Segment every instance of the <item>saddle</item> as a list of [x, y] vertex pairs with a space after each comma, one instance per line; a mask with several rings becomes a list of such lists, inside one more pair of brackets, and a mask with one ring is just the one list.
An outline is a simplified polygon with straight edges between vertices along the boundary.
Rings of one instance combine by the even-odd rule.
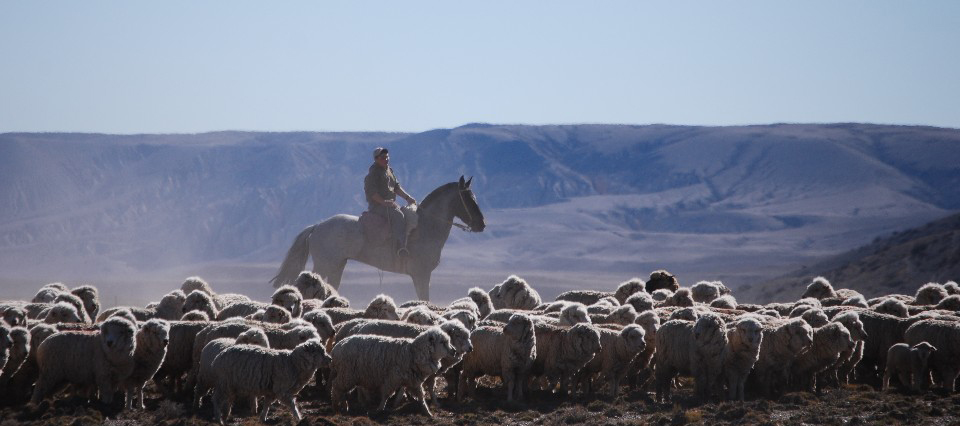
[[[363, 212], [359, 217], [359, 221], [365, 244], [378, 245], [386, 245], [392, 241], [392, 230], [387, 217], [367, 210]], [[406, 224], [406, 234], [408, 237], [408, 242], [412, 231], [416, 228], [418, 223], [417, 205], [402, 207]]]

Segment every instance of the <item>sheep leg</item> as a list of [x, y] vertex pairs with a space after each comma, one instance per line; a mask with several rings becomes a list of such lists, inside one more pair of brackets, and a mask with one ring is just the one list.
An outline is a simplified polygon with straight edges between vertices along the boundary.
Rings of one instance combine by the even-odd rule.
[[145, 385], [141, 385], [143, 386], [138, 386], [137, 391], [138, 395], [138, 399], [141, 411], [146, 409], [145, 404], [144, 393], [144, 389]]
[[277, 400], [271, 397], [269, 398], [265, 398], [261, 415], [261, 422], [266, 422], [270, 406]]
[[468, 375], [461, 371], [458, 382], [457, 401], [462, 402], [464, 398], [467, 391], [468, 382], [470, 381]]
[[295, 395], [286, 399], [286, 404], [290, 409], [292, 411], [297, 422], [301, 422], [302, 418], [301, 414], [298, 409]]
[[424, 391], [420, 384], [416, 384], [408, 387], [413, 394], [412, 397], [419, 400], [422, 409], [426, 415], [433, 418], [433, 415], [429, 408], [425, 398]]
[[609, 382], [611, 387], [611, 397], [615, 399], [618, 395], [620, 384], [620, 376], [615, 374], [611, 377]]

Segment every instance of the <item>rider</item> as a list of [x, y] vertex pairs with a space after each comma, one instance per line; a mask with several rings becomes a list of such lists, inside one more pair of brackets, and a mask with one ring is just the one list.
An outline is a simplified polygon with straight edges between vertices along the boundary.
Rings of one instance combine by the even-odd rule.
[[396, 202], [396, 196], [400, 196], [410, 205], [415, 205], [418, 201], [405, 192], [398, 181], [392, 169], [389, 165], [389, 152], [386, 148], [378, 147], [373, 152], [374, 163], [370, 167], [364, 181], [364, 192], [369, 205], [369, 211], [381, 215], [389, 220], [397, 250], [397, 255], [404, 255], [406, 251], [406, 223], [403, 212]]

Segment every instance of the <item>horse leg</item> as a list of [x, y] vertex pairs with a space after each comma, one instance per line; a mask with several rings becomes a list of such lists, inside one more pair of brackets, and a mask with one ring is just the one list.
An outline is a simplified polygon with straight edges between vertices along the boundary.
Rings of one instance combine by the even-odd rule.
[[325, 279], [334, 289], [338, 289], [341, 282], [343, 272], [348, 259], [335, 260], [324, 259], [319, 261], [317, 257], [314, 257], [314, 266], [313, 271]]
[[426, 301], [430, 301], [430, 284], [431, 272], [412, 273], [411, 275], [417, 296], [418, 299]]

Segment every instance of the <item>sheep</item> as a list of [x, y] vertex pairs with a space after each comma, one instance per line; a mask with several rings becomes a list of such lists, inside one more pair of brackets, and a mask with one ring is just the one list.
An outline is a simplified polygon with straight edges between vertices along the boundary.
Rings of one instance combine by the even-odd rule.
[[56, 297], [60, 294], [69, 292], [69, 289], [61, 283], [50, 283], [40, 288], [37, 293], [31, 301], [33, 303], [52, 303]]
[[30, 337], [29, 340], [30, 344], [26, 358], [21, 364], [19, 369], [15, 372], [11, 372], [12, 376], [7, 380], [0, 380], [0, 394], [4, 401], [19, 402], [28, 400], [32, 394], [32, 388], [38, 376], [37, 355], [37, 349], [42, 342], [48, 337], [58, 332], [57, 328], [52, 325], [39, 323], [32, 326], [29, 330]]
[[936, 304], [935, 309], [939, 310], [960, 311], [960, 295], [952, 294], [940, 300], [941, 301]]
[[401, 318], [402, 321], [421, 325], [438, 325], [443, 322], [443, 318], [428, 308], [423, 306], [412, 308], [406, 311]]
[[31, 400], [31, 405], [36, 406], [53, 392], [63, 382], [71, 383], [81, 388], [94, 385], [98, 388], [101, 401], [106, 404], [111, 404], [114, 394], [120, 387], [123, 380], [131, 374], [135, 365], [134, 357], [136, 326], [127, 320], [113, 317], [101, 324], [97, 333], [72, 332], [60, 332], [49, 337], [40, 344], [37, 350], [37, 364], [40, 373]]
[[906, 304], [913, 304], [915, 298], [912, 296], [900, 294], [890, 294], [886, 295], [877, 297], [867, 300], [868, 306], [872, 307], [886, 300], [891, 298], [896, 299]]
[[4, 353], [0, 358], [0, 387], [5, 387], [6, 385], [28, 357], [30, 349], [30, 331], [22, 327], [17, 327], [7, 328], [0, 324], [0, 334], [7, 334], [2, 340], [10, 339], [8, 343], [0, 343], [0, 352]]
[[201, 290], [194, 290], [189, 293], [188, 292], [182, 308], [182, 313], [186, 313], [196, 309], [206, 313], [209, 318], [219, 318], [218, 315], [221, 309], [217, 305], [213, 298], [207, 293]]
[[647, 293], [643, 292], [638, 292], [628, 297], [625, 303], [634, 307], [635, 311], [639, 313], [652, 310], [655, 306], [655, 302], [651, 295]]
[[886, 367], [883, 379], [882, 390], [887, 391], [890, 387], [890, 377], [897, 376], [902, 385], [909, 387], [914, 392], [919, 391], [924, 383], [924, 379], [929, 373], [927, 368], [929, 359], [937, 350], [934, 346], [925, 341], [917, 344], [912, 347], [905, 343], [899, 343], [892, 346], [888, 351]]
[[585, 305], [592, 305], [604, 297], [615, 295], [611, 292], [591, 290], [570, 290], [562, 293], [555, 298], [556, 301], [564, 301], [581, 303]]
[[764, 396], [772, 396], [779, 393], [786, 386], [790, 370], [798, 355], [809, 348], [813, 341], [813, 329], [806, 322], [799, 318], [791, 319], [770, 319], [764, 324], [762, 342], [759, 355], [749, 379]]
[[325, 313], [321, 311], [311, 311], [304, 314], [302, 319], [314, 326], [321, 340], [327, 341], [334, 337], [335, 331], [333, 324], [329, 316]]
[[291, 314], [293, 318], [299, 318], [302, 314], [302, 302], [304, 298], [299, 290], [296, 287], [285, 285], [278, 288], [273, 294], [271, 298], [271, 304], [285, 308]]
[[488, 293], [479, 287], [473, 287], [468, 290], [468, 297], [479, 307], [479, 314], [478, 318], [481, 319], [485, 317], [494, 309], [492, 302]]
[[183, 384], [181, 376], [191, 371], [193, 358], [194, 344], [197, 336], [205, 327], [218, 323], [214, 322], [187, 321], [171, 321], [168, 341], [167, 353], [158, 371], [155, 376], [154, 381], [160, 386], [165, 379], [170, 379], [171, 384], [160, 389], [168, 396], [173, 392], [179, 391]]
[[204, 280], [198, 276], [192, 276], [185, 279], [181, 285], [180, 290], [185, 294], [189, 294], [196, 290], [198, 290], [208, 294], [208, 295], [212, 296], [216, 295], [211, 286]]
[[6, 324], [11, 327], [22, 326], [26, 324], [27, 317], [25, 312], [22, 308], [15, 306], [0, 306], [0, 321]]
[[823, 326], [829, 323], [829, 319], [824, 312], [820, 309], [815, 308], [811, 308], [803, 312], [800, 317], [814, 328], [818, 328]]
[[689, 288], [680, 288], [658, 305], [662, 306], [691, 307], [695, 305]]
[[621, 305], [625, 304], [627, 299], [629, 299], [632, 295], [645, 292], [645, 282], [640, 278], [634, 277], [624, 282], [620, 283], [614, 293], [614, 296]]
[[421, 408], [429, 416], [433, 417], [425, 400], [422, 384], [428, 377], [438, 372], [441, 366], [440, 359], [455, 355], [456, 351], [451, 345], [449, 336], [437, 327], [433, 327], [412, 339], [396, 338], [368, 335], [357, 335], [349, 337], [337, 343], [332, 350], [333, 361], [331, 365], [331, 402], [336, 413], [346, 410], [346, 393], [355, 387], [359, 388], [362, 397], [375, 397], [378, 404], [377, 412], [383, 412], [389, 397], [404, 387], [416, 399], [421, 402]]
[[[934, 346], [937, 350], [930, 355], [929, 364], [936, 382], [942, 387], [952, 393], [955, 389], [955, 383], [960, 371], [960, 322], [931, 319], [926, 319], [914, 323], [905, 331], [904, 336], [905, 344], [916, 345], [924, 341]], [[924, 379], [924, 388], [926, 384]]]
[[957, 282], [953, 281], [947, 281], [947, 282], [943, 284], [944, 289], [947, 291], [948, 295], [960, 295], [960, 286], [958, 286]]
[[100, 309], [100, 302], [97, 288], [91, 285], [83, 285], [71, 290], [71, 294], [75, 295], [82, 301], [86, 317], [90, 319], [96, 318]]
[[852, 306], [866, 308], [870, 308], [865, 299], [862, 295], [858, 295], [850, 298], [844, 299], [840, 306]]
[[[609, 314], [595, 320], [591, 317], [591, 321], [588, 322], [602, 324], [617, 324], [625, 326], [635, 323], [638, 317], [636, 310], [630, 305], [625, 305], [619, 307]], [[584, 323], [588, 321], [580, 321]]]
[[659, 315], [652, 311], [646, 311], [639, 314], [636, 323], [644, 329], [646, 343], [645, 348], [634, 360], [629, 372], [628, 380], [632, 388], [643, 388], [646, 382], [652, 375], [651, 365], [656, 349], [656, 338], [660, 323]]
[[751, 370], [758, 359], [763, 336], [763, 326], [757, 319], [750, 317], [743, 317], [732, 324], [731, 328], [727, 332], [728, 342], [723, 361], [723, 373], [726, 379], [729, 393], [729, 399], [743, 401], [745, 392], [745, 384]]
[[917, 291], [913, 304], [918, 305], [935, 305], [948, 295], [947, 290], [940, 284], [931, 282], [923, 285]]
[[208, 314], [202, 311], [197, 310], [193, 310], [184, 314], [178, 319], [181, 321], [192, 321], [207, 322], [211, 320], [208, 315]]
[[530, 310], [541, 304], [541, 299], [538, 293], [523, 279], [515, 275], [511, 275], [504, 281], [496, 286], [488, 293], [494, 309], [521, 309]]
[[125, 308], [131, 312], [138, 322], [146, 321], [150, 319], [155, 318], [171, 321], [177, 320], [181, 318], [183, 314], [183, 307], [186, 300], [185, 294], [180, 290], [175, 290], [165, 294], [155, 306], [146, 308], [126, 307], [115, 307], [104, 310], [97, 316], [97, 322], [101, 322], [112, 316], [118, 311]]
[[676, 292], [680, 286], [675, 276], [664, 270], [657, 270], [652, 272], [651, 272], [649, 280], [645, 284], [645, 288], [646, 292], [652, 294], [656, 291], [661, 289], [665, 289], [671, 292]]
[[124, 389], [126, 393], [126, 409], [132, 409], [135, 396], [139, 402], [139, 406], [141, 410], [145, 409], [143, 389], [147, 381], [151, 379], [160, 367], [162, 361], [166, 354], [169, 341], [169, 335], [170, 325], [163, 319], [151, 319], [146, 322], [136, 334], [136, 339], [134, 355], [134, 367], [131, 373], [124, 381]]
[[442, 318], [449, 320], [456, 320], [462, 323], [468, 330], [472, 330], [476, 328], [477, 320], [477, 314], [471, 311], [465, 310], [453, 310], [447, 312], [442, 315]]
[[464, 356], [459, 377], [457, 396], [458, 401], [462, 401], [469, 391], [475, 390], [475, 378], [484, 375], [500, 376], [507, 394], [507, 401], [523, 401], [523, 385], [537, 355], [536, 348], [536, 338], [533, 321], [524, 314], [514, 314], [503, 327], [480, 327], [472, 333], [470, 337], [474, 350]]
[[703, 402], [709, 397], [709, 392], [721, 373], [724, 355], [728, 343], [723, 320], [711, 313], [705, 313], [695, 323], [681, 320], [668, 321], [659, 328], [657, 335], [657, 350], [655, 355], [656, 371], [656, 399], [664, 401], [669, 400], [672, 379], [679, 373], [692, 375], [695, 380], [695, 394]]
[[833, 383], [837, 385], [849, 383], [849, 375], [862, 359], [865, 345], [865, 340], [869, 337], [866, 332], [863, 324], [859, 318], [859, 314], [855, 311], [847, 311], [838, 314], [833, 317], [832, 322], [837, 322], [843, 324], [845, 328], [849, 331], [852, 339], [855, 343], [855, 347], [852, 350], [843, 352], [837, 362], [827, 370], [826, 375]]
[[659, 289], [651, 293], [651, 297], [656, 303], [657, 301], [657, 306], [661, 306], [659, 304], [664, 302], [668, 299], [673, 296], [674, 292], [670, 290], [666, 289]]
[[291, 313], [281, 306], [275, 305], [270, 305], [262, 310], [258, 310], [257, 312], [246, 317], [247, 319], [277, 324], [284, 324], [289, 322], [293, 319]]
[[568, 328], [564, 328], [541, 322], [536, 322], [534, 328], [536, 335], [536, 351], [537, 355], [530, 370], [531, 377], [542, 376], [551, 385], [547, 390], [553, 390], [553, 384], [559, 382], [561, 396], [569, 393], [571, 381], [575, 378], [575, 374], [600, 351], [600, 335], [596, 328], [588, 324], [581, 323]]
[[710, 302], [709, 306], [712, 308], [729, 309], [738, 309], [738, 304], [735, 298], [731, 295], [727, 294], [719, 297]]
[[299, 290], [303, 299], [312, 299], [325, 300], [329, 298], [339, 296], [337, 290], [327, 283], [320, 275], [310, 271], [302, 271], [294, 281], [293, 286]]
[[816, 276], [807, 287], [801, 298], [806, 298], [810, 297], [818, 299], [832, 298], [836, 298], [837, 294], [830, 282], [824, 276]]
[[840, 323], [834, 322], [815, 329], [813, 335], [813, 342], [808, 350], [799, 355], [793, 364], [791, 373], [795, 382], [795, 387], [799, 390], [811, 392], [822, 387], [822, 383], [818, 384], [816, 380], [817, 375], [837, 362], [843, 352], [852, 350], [855, 344], [848, 330]]
[[697, 309], [689, 307], [687, 308], [677, 309], [672, 312], [666, 320], [683, 320], [692, 322], [696, 322], [700, 315]]
[[692, 295], [692, 297], [695, 302], [709, 304], [714, 300], [721, 296], [721, 288], [722, 284], [721, 282], [699, 281], [690, 288]]
[[236, 303], [248, 302], [252, 300], [245, 295], [233, 293], [228, 293], [224, 294], [217, 294], [212, 297], [213, 302], [215, 307], [217, 311], [224, 309]]
[[269, 342], [266, 334], [261, 328], [252, 328], [239, 334], [236, 338], [224, 337], [214, 339], [205, 344], [201, 351], [201, 355], [197, 367], [198, 373], [195, 381], [193, 407], [200, 408], [203, 398], [215, 384], [215, 373], [212, 368], [212, 364], [214, 360], [223, 350], [236, 344], [249, 344], [269, 348]]
[[579, 386], [587, 388], [586, 393], [592, 392], [592, 384], [595, 375], [597, 380], [608, 383], [610, 387], [610, 395], [614, 398], [618, 395], [620, 379], [626, 376], [634, 358], [646, 348], [645, 330], [637, 324], [626, 325], [620, 332], [601, 328], [596, 330], [600, 333], [600, 352], [577, 373], [577, 381]]
[[262, 422], [266, 421], [270, 405], [279, 399], [291, 409], [297, 422], [301, 421], [302, 417], [296, 404], [296, 396], [313, 376], [318, 368], [330, 365], [331, 359], [318, 339], [312, 339], [299, 345], [292, 350], [279, 350], [244, 344], [228, 347], [213, 360], [211, 368], [215, 376], [215, 386], [213, 396], [214, 415], [221, 424], [229, 417], [233, 402], [237, 398], [248, 398], [265, 397], [260, 418]]
[[909, 312], [907, 306], [903, 301], [893, 298], [889, 298], [873, 306], [873, 311], [880, 313], [892, 315], [903, 318], [909, 317]]
[[220, 321], [224, 321], [233, 318], [245, 318], [254, 315], [260, 311], [264, 311], [270, 305], [266, 303], [254, 301], [240, 301], [225, 307], [217, 313], [216, 318]]
[[568, 327], [582, 323], [592, 323], [584, 305], [577, 303], [573, 303], [563, 308], [560, 312], [558, 325]]
[[380, 319], [399, 320], [398, 309], [394, 301], [390, 296], [383, 294], [379, 294], [368, 304], [364, 311], [360, 311], [344, 308], [327, 308], [323, 310], [330, 318], [335, 326], [350, 319], [361, 318]]
[[67, 302], [58, 302], [46, 309], [41, 315], [44, 323], [50, 324], [65, 323], [83, 323], [85, 322], [75, 306]]

